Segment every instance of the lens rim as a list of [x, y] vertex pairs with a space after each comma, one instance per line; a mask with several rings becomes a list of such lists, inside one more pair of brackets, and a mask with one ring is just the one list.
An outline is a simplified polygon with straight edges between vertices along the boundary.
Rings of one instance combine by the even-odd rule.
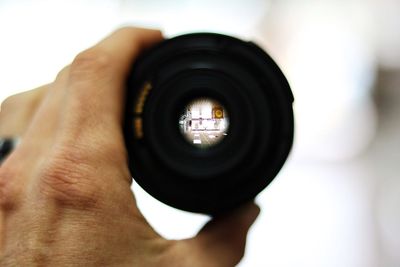
[[[256, 45], [223, 35], [204, 33], [199, 33], [176, 37], [166, 41], [142, 56], [133, 67], [133, 73], [128, 82], [125, 134], [129, 157], [129, 167], [136, 181], [149, 193], [164, 203], [184, 210], [212, 214], [224, 211], [252, 199], [272, 181], [281, 168], [287, 157], [293, 142], [293, 112], [292, 107], [293, 97], [285, 77], [272, 59]], [[230, 117], [229, 134], [218, 144], [205, 150], [197, 149], [193, 150], [193, 146], [184, 140], [176, 124], [181, 108], [192, 98], [209, 97], [218, 101], [226, 108]], [[150, 82], [153, 88], [145, 101], [143, 119], [145, 138], [141, 140], [131, 139], [135, 130], [131, 120], [135, 115], [132, 108], [143, 85]], [[157, 129], [157, 115], [161, 112], [166, 116], [162, 123], [164, 128], [168, 129], [168, 135], [173, 141], [173, 145], [165, 147], [162, 142], [163, 137]], [[240, 132], [245, 116], [240, 116], [240, 112], [246, 113], [250, 123], [249, 132], [240, 144], [240, 151], [232, 150], [232, 142], [238, 143]], [[187, 163], [194, 159], [185, 160], [190, 150], [196, 158], [204, 163], [201, 168]], [[206, 161], [219, 153], [229, 155], [229, 161]], [[225, 85], [209, 89], [212, 78], [226, 81]], [[186, 155], [179, 160], [175, 157], [171, 157], [171, 151]], [[262, 121], [264, 125], [257, 125], [255, 120]], [[238, 103], [242, 103], [242, 109], [237, 109]], [[186, 83], [177, 87], [176, 83]], [[196, 85], [187, 87], [187, 83]]]

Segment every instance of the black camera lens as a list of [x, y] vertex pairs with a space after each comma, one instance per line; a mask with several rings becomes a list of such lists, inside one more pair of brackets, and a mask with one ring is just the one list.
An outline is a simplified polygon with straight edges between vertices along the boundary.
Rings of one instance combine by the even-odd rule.
[[149, 193], [160, 201], [177, 208], [189, 211], [211, 214], [223, 212], [251, 200], [271, 182], [284, 164], [293, 143], [293, 114], [292, 107], [293, 97], [289, 86], [283, 74], [271, 58], [255, 44], [224, 35], [207, 33], [196, 33], [176, 37], [163, 42], [143, 54], [135, 63], [128, 81], [127, 88], [125, 123], [125, 138], [129, 159], [129, 166], [134, 179]]
[[182, 111], [179, 120], [179, 124], [180, 130], [183, 136], [188, 142], [201, 149], [205, 149], [216, 145], [222, 141], [227, 134], [229, 125], [229, 118], [226, 109], [218, 101], [208, 98], [200, 98], [194, 100], [186, 105]]

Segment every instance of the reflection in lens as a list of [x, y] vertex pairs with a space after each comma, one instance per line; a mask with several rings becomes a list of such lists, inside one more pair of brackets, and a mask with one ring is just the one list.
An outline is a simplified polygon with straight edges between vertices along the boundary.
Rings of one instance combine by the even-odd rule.
[[220, 142], [227, 134], [229, 123], [228, 115], [224, 107], [217, 101], [207, 98], [199, 98], [189, 103], [182, 112], [179, 119], [179, 124], [181, 132], [187, 141], [199, 148], [207, 148]]

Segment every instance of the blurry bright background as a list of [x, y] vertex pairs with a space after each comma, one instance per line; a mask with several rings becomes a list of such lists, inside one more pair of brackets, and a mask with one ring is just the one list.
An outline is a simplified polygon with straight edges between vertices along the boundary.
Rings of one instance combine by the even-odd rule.
[[[206, 31], [221, 32], [256, 41], [274, 57], [287, 76], [295, 94], [296, 130], [295, 145], [289, 161], [276, 179], [256, 200], [262, 208], [262, 214], [249, 235], [247, 253], [240, 266], [330, 266], [391, 267], [400, 266], [400, 137], [400, 0], [232, 0], [228, 1], [160, 0], [94, 0], [90, 1], [32, 0], [0, 0], [0, 102], [8, 96], [52, 81], [59, 70], [73, 59], [76, 54], [99, 40], [120, 25], [137, 25], [162, 29], [167, 37], [194, 31]], [[160, 233], [169, 238], [180, 238], [192, 236], [209, 219], [204, 216], [186, 213], [167, 207], [148, 196], [135, 185], [131, 186], [138, 196], [139, 205], [149, 220]]]

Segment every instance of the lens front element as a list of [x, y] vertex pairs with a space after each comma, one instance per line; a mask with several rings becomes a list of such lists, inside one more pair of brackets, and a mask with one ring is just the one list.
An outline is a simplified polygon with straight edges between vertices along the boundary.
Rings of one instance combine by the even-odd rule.
[[228, 113], [220, 103], [210, 98], [201, 98], [191, 101], [182, 111], [179, 120], [179, 128], [185, 140], [197, 147], [203, 149], [213, 146], [221, 142], [227, 134], [229, 123]]

